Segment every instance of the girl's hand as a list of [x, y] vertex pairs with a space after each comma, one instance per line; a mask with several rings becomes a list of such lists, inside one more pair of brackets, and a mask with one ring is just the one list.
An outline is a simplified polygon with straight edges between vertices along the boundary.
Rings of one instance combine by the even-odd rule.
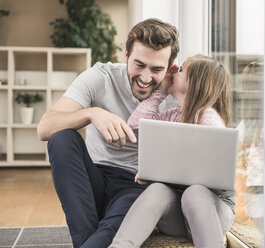
[[161, 87], [163, 89], [168, 93], [166, 94], [171, 94], [171, 91], [173, 83], [173, 78], [174, 74], [178, 72], [179, 67], [175, 64], [173, 64], [168, 70], [162, 82]]
[[147, 184], [147, 182], [138, 178], [138, 172], [135, 177], [135, 180], [134, 181], [138, 183], [143, 185], [146, 184]]

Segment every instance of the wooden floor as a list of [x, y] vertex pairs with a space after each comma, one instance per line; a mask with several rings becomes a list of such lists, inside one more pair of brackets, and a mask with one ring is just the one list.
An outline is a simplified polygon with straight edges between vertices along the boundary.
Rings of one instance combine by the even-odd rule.
[[51, 173], [49, 168], [14, 168], [12, 169], [0, 168], [0, 227], [11, 227], [34, 226], [49, 226], [66, 225], [65, 217], [53, 185]]

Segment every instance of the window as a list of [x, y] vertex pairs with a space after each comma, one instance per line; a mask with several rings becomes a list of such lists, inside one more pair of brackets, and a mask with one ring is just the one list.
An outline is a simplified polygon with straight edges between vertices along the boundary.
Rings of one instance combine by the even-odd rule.
[[264, 243], [264, 201], [263, 186], [264, 182], [263, 175], [264, 156], [263, 131], [263, 112], [264, 58], [264, 0], [242, 0], [238, 1], [234, 0], [210, 0], [210, 4], [211, 54], [219, 58], [229, 68], [232, 78], [232, 118], [230, 126], [239, 128], [240, 132], [239, 154], [237, 168], [236, 188], [238, 194], [236, 198], [236, 214], [234, 223], [231, 230], [238, 238], [251, 247], [263, 247]]
[[264, 91], [263, 87], [264, 77], [264, 0], [166, 0], [161, 4], [161, 0], [143, 0], [139, 1], [129, 0], [131, 26], [146, 18], [155, 17], [171, 23], [177, 27], [180, 35], [180, 51], [176, 63], [181, 64], [187, 57], [200, 53], [218, 57], [231, 72], [232, 80], [232, 94], [231, 105], [232, 119], [229, 127], [240, 127], [240, 143], [237, 173], [237, 184], [236, 211], [235, 222], [230, 231], [250, 247], [264, 247], [264, 224], [263, 168], [264, 154], [263, 133]]

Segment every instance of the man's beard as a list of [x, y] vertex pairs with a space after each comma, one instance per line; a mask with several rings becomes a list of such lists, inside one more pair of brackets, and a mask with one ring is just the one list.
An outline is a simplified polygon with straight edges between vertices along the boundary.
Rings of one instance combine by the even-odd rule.
[[[160, 86], [161, 83], [162, 82], [158, 83], [154, 80], [153, 79], [150, 83], [146, 84], [143, 83], [139, 76], [136, 76], [132, 78], [131, 79], [127, 70], [128, 79], [130, 84], [130, 85], [132, 93], [136, 99], [137, 98], [140, 101], [147, 99], [152, 93], [155, 90]], [[138, 88], [140, 88], [136, 91], [134, 91], [134, 84], [136, 84]], [[152, 89], [147, 89], [150, 87], [152, 87]], [[148, 85], [146, 88], [145, 85]], [[142, 91], [140, 90], [139, 89], [142, 89]]]

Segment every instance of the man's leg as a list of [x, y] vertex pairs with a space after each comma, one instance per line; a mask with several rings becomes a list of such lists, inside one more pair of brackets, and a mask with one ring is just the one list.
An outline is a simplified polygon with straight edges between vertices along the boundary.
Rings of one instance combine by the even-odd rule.
[[110, 244], [118, 229], [124, 217], [131, 206], [136, 199], [139, 195], [139, 193], [130, 193], [124, 195], [120, 197], [111, 204], [111, 206], [107, 206], [107, 208], [105, 216], [99, 223], [99, 225], [97, 231], [87, 239], [87, 241], [80, 247], [85, 248], [93, 248], [91, 247], [100, 248], [107, 248]]
[[52, 172], [55, 187], [65, 213], [67, 222], [71, 235], [74, 247], [80, 247], [85, 241], [91, 235], [97, 230], [99, 218], [98, 215], [100, 215], [104, 198], [104, 181], [99, 169], [94, 165], [89, 156], [84, 142], [81, 136], [77, 131], [68, 129], [69, 130], [63, 130], [53, 135], [48, 142], [48, 148]]

